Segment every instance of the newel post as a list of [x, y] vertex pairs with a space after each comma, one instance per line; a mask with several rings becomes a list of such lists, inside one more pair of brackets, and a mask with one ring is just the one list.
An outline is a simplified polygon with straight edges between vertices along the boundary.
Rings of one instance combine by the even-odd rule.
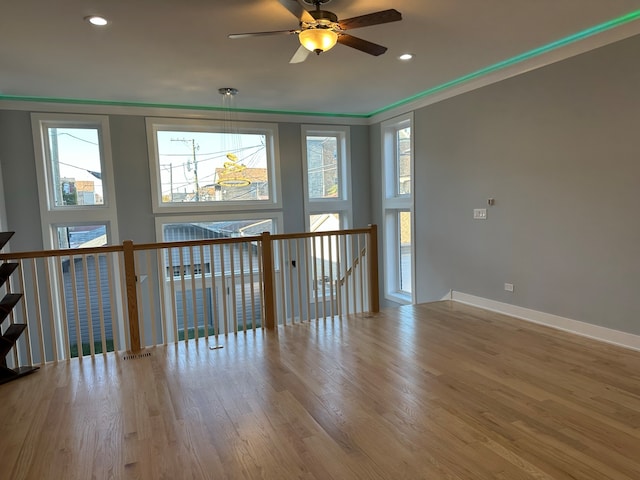
[[269, 232], [262, 232], [262, 266], [263, 274], [264, 296], [264, 308], [265, 310], [264, 327], [271, 330], [275, 329], [276, 322], [275, 305], [274, 277], [273, 254], [273, 244]]
[[377, 225], [373, 224], [369, 225], [370, 230], [369, 235], [369, 247], [367, 252], [369, 276], [369, 293], [370, 311], [375, 313], [380, 311], [379, 300], [379, 286], [378, 263], [378, 240]]
[[131, 345], [131, 350], [135, 352], [141, 350], [137, 300], [137, 291], [135, 265], [133, 242], [127, 239], [123, 244], [124, 261], [128, 316], [129, 330]]

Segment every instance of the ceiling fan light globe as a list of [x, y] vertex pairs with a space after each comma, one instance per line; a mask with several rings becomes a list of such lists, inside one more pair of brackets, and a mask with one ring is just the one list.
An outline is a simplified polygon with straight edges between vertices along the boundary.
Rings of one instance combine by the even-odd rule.
[[326, 29], [310, 28], [300, 32], [299, 36], [299, 40], [302, 46], [304, 46], [309, 51], [318, 53], [327, 51], [334, 47], [337, 42], [338, 35], [334, 30]]

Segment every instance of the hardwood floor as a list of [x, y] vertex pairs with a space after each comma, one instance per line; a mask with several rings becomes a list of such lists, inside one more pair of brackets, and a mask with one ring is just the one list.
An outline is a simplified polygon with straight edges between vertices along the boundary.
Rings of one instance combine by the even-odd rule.
[[439, 302], [385, 311], [370, 318], [360, 317], [279, 328], [278, 334], [263, 332], [219, 338], [224, 348], [213, 350], [204, 342], [146, 350], [150, 355], [126, 360], [117, 355], [47, 366], [23, 379], [0, 386], [0, 479], [21, 479], [411, 479], [640, 479], [640, 352], [631, 351], [455, 303]]

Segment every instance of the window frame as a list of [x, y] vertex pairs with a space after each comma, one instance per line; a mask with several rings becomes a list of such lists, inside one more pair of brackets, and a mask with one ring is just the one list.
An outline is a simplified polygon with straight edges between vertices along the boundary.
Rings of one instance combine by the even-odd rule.
[[[108, 116], [98, 115], [41, 113], [32, 113], [31, 117], [41, 221], [44, 249], [58, 249], [56, 229], [60, 227], [93, 224], [105, 224], [107, 233], [107, 244], [117, 244], [119, 241], [115, 187], [110, 133]], [[101, 161], [101, 175], [103, 195], [103, 203], [94, 205], [78, 205], [56, 206], [52, 197], [53, 182], [48, 135], [48, 128], [97, 128]]]
[[[384, 267], [385, 271], [384, 280], [384, 295], [386, 299], [402, 304], [410, 304], [415, 303], [416, 294], [415, 257], [415, 227], [414, 202], [414, 152], [413, 113], [408, 113], [381, 123], [382, 179], [382, 214], [383, 220], [382, 243]], [[408, 212], [411, 216], [411, 293], [401, 289], [401, 246], [400, 217], [402, 212]], [[411, 184], [410, 193], [404, 194], [399, 193], [399, 158], [397, 146], [397, 135], [399, 131], [407, 127], [411, 128], [410, 147], [410, 178]]]
[[[314, 125], [301, 125], [304, 205], [305, 230], [310, 232], [310, 217], [314, 215], [338, 213], [340, 217], [340, 229], [348, 229], [352, 224], [352, 204], [350, 146], [350, 130], [348, 126]], [[335, 136], [337, 140], [337, 167], [339, 174], [338, 184], [340, 196], [333, 198], [310, 198], [309, 194], [307, 136]]]
[[202, 133], [211, 132], [220, 133], [229, 127], [221, 120], [211, 120], [176, 118], [146, 117], [146, 125], [153, 214], [163, 214], [171, 212], [180, 213], [197, 213], [209, 212], [213, 210], [236, 211], [251, 211], [282, 208], [280, 177], [279, 145], [278, 128], [277, 124], [240, 121], [233, 121], [233, 129], [239, 133], [252, 133], [265, 135], [266, 139], [267, 161], [267, 166], [269, 178], [269, 200], [261, 200], [182, 202], [162, 202], [161, 178], [157, 142], [157, 132], [167, 130], [181, 130]]

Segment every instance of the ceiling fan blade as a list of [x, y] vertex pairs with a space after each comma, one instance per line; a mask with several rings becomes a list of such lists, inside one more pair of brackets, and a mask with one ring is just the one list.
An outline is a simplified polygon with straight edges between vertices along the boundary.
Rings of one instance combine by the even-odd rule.
[[394, 9], [390, 9], [386, 10], [365, 15], [349, 18], [350, 19], [340, 20], [338, 23], [341, 29], [345, 30], [375, 25], [397, 21], [402, 19], [401, 13]]
[[343, 45], [351, 47], [374, 56], [379, 56], [387, 51], [387, 47], [382, 46], [347, 34], [342, 34], [338, 36], [337, 42]]
[[314, 22], [314, 19], [299, 0], [278, 0], [282, 5], [301, 21], [305, 22], [310, 23]]
[[229, 34], [228, 38], [232, 39], [252, 37], [262, 36], [279, 35], [288, 35], [295, 34], [299, 33], [299, 30], [282, 30], [280, 31], [254, 32], [245, 33]]
[[289, 63], [293, 64], [294, 63], [300, 63], [305, 61], [308, 56], [311, 52], [303, 46], [301, 44], [289, 62]]

